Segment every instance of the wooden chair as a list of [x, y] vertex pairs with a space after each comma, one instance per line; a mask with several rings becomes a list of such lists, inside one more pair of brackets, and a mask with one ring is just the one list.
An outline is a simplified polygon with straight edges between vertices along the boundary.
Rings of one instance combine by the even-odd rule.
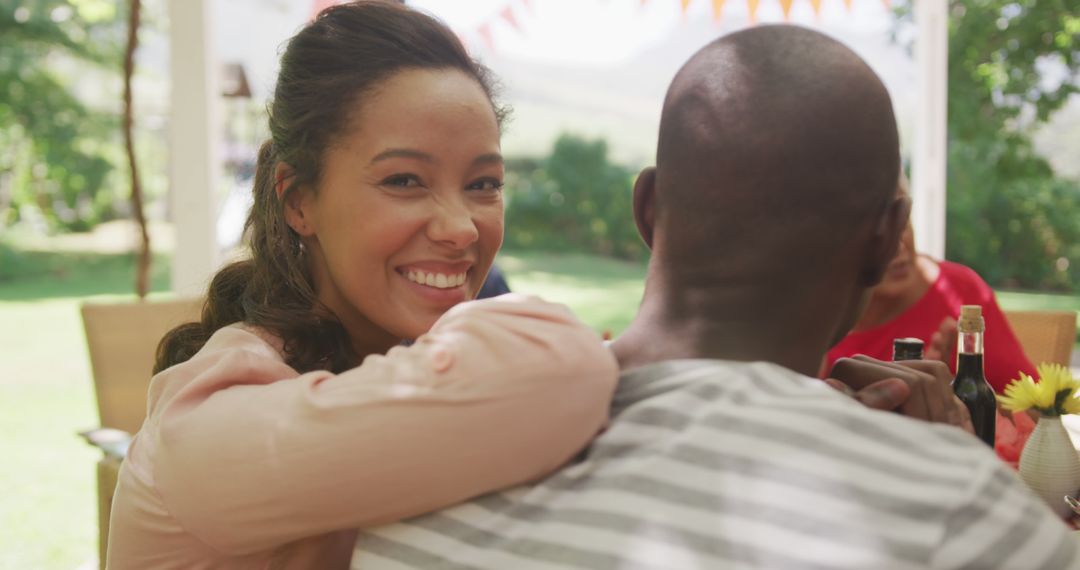
[[83, 304], [81, 311], [92, 369], [101, 427], [80, 433], [92, 444], [102, 449], [104, 455], [97, 467], [99, 510], [99, 554], [101, 569], [105, 566], [110, 512], [120, 466], [132, 435], [140, 428], [145, 418], [147, 393], [157, 345], [166, 332], [180, 324], [197, 320], [202, 306], [202, 300], [184, 299], [178, 300], [107, 304]]
[[1004, 311], [1005, 316], [1029, 359], [1037, 365], [1043, 362], [1053, 362], [1069, 367], [1077, 330], [1077, 313], [1072, 311]]

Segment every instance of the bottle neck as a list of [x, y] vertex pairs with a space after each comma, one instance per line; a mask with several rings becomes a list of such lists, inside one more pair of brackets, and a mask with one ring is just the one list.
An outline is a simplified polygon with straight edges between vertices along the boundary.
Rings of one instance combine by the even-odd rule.
[[960, 330], [959, 335], [957, 349], [958, 354], [974, 354], [983, 355], [983, 331], [966, 331]]
[[961, 331], [959, 334], [957, 351], [958, 355], [957, 371], [956, 378], [972, 377], [983, 378], [983, 333], [979, 331]]

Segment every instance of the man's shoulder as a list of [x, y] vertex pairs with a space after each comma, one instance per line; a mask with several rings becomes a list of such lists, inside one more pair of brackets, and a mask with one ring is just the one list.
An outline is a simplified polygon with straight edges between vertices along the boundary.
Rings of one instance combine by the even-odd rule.
[[658, 414], [681, 415], [687, 428], [694, 424], [728, 426], [722, 431], [730, 437], [740, 434], [766, 444], [755, 448], [767, 455], [789, 446], [794, 454], [831, 448], [835, 461], [852, 463], [886, 454], [894, 461], [914, 465], [929, 472], [962, 471], [986, 460], [993, 453], [972, 436], [955, 427], [915, 420], [895, 413], [869, 409], [818, 380], [770, 363], [760, 362], [745, 363], [711, 360], [685, 360], [660, 363], [623, 374], [613, 406], [613, 422], [633, 422], [640, 416], [653, 417]]

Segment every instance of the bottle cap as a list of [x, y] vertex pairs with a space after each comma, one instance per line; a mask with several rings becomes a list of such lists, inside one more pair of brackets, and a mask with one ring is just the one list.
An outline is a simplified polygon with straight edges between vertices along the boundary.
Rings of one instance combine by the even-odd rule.
[[958, 323], [958, 329], [963, 332], [984, 332], [984, 322], [980, 305], [962, 305], [960, 316]]
[[893, 340], [893, 361], [910, 360], [921, 360], [923, 356], [924, 342], [917, 338], [910, 337], [906, 338], [898, 338]]

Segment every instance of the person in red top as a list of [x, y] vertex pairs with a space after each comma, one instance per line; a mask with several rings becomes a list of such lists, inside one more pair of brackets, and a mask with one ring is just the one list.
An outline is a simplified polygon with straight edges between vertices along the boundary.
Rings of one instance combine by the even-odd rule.
[[[896, 255], [880, 284], [875, 287], [864, 312], [852, 331], [827, 353], [824, 370], [830, 370], [835, 360], [860, 354], [883, 360], [891, 360], [893, 339], [911, 337], [921, 339], [926, 345], [925, 358], [944, 361], [955, 373], [956, 359], [956, 319], [963, 304], [981, 304], [986, 326], [984, 368], [986, 379], [997, 393], [1002, 393], [1006, 385], [1021, 372], [1034, 376], [1035, 368], [1023, 351], [1016, 337], [999, 307], [992, 289], [970, 268], [956, 263], [935, 260], [916, 252], [912, 227], [910, 222], [904, 232]], [[906, 181], [901, 180], [899, 191], [906, 193]]]

